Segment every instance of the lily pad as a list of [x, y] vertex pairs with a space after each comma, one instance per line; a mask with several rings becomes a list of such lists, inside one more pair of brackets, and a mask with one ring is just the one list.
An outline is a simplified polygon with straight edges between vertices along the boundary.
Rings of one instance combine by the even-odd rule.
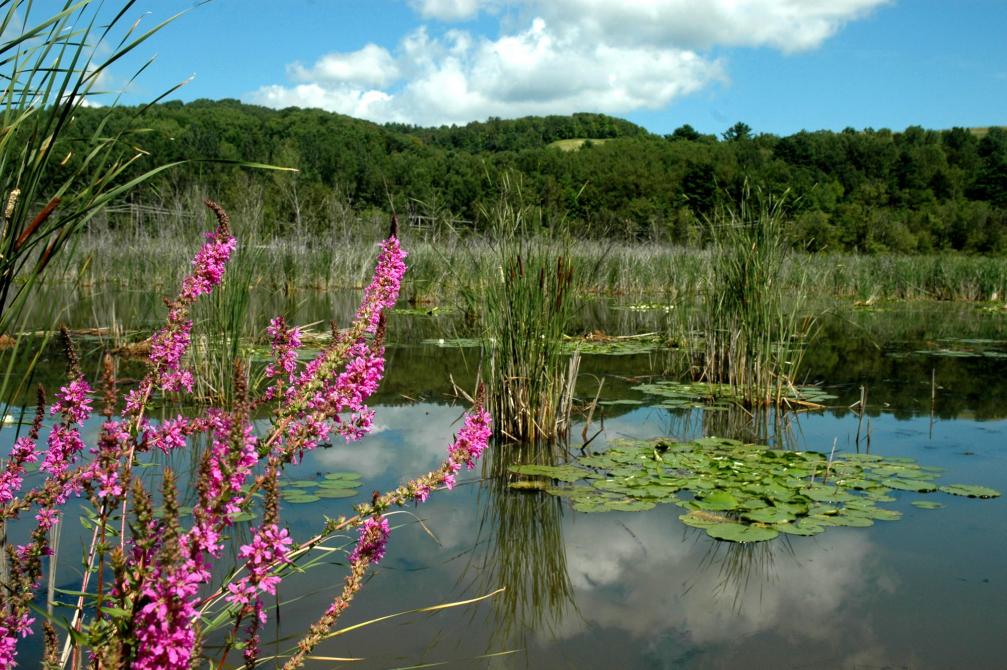
[[714, 524], [706, 528], [707, 534], [714, 538], [734, 542], [743, 543], [767, 541], [773, 539], [779, 535], [779, 531], [772, 528], [734, 523], [728, 523]]
[[325, 487], [320, 487], [314, 494], [320, 498], [337, 499], [353, 497], [358, 494], [359, 489], [341, 489]]
[[945, 505], [941, 503], [935, 501], [923, 500], [915, 500], [910, 503], [915, 507], [922, 509], [930, 510], [941, 509], [945, 507]]
[[939, 491], [954, 495], [973, 498], [981, 498], [985, 499], [998, 497], [1002, 494], [994, 489], [982, 486], [954, 484], [954, 485], [939, 486]]
[[[881, 503], [893, 502], [892, 490], [926, 492], [938, 489], [936, 468], [924, 467], [907, 458], [788, 451], [712, 436], [682, 443], [665, 438], [649, 440], [612, 440], [609, 450], [557, 466], [518, 466], [513, 472], [551, 478], [557, 483], [546, 488], [548, 494], [569, 496], [577, 512], [641, 511], [663, 503], [676, 504], [690, 511], [680, 517], [684, 524], [704, 528], [724, 525], [758, 529], [741, 542], [780, 532], [795, 535], [815, 535], [831, 527], [869, 527], [877, 521], [895, 521], [902, 517], [901, 511], [884, 508]], [[987, 498], [999, 494], [992, 489], [957, 485], [941, 488], [949, 493]], [[725, 529], [717, 538], [730, 541], [737, 529]]]
[[283, 502], [294, 504], [303, 504], [315, 502], [321, 499], [318, 495], [299, 495], [295, 496], [283, 496]]
[[574, 466], [521, 465], [509, 467], [509, 471], [519, 474], [539, 476], [543, 476], [566, 482], [573, 482], [581, 479], [584, 475], [584, 471]]
[[724, 491], [716, 490], [694, 501], [694, 504], [701, 509], [707, 510], [718, 511], [732, 510], [738, 508], [738, 499]]

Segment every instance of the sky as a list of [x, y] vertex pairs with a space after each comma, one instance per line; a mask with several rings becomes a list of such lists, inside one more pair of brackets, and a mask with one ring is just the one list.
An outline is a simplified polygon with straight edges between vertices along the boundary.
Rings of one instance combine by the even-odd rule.
[[[231, 98], [270, 107], [316, 107], [378, 122], [400, 122], [428, 126], [532, 115], [601, 112], [628, 119], [656, 133], [668, 133], [686, 123], [705, 133], [719, 133], [741, 120], [758, 132], [783, 134], [816, 129], [982, 126], [1007, 124], [1007, 0], [212, 0], [194, 6], [193, 0], [139, 0], [130, 12], [149, 26], [179, 10], [187, 10], [126, 61], [115, 65], [103, 83], [110, 91], [125, 87], [124, 102], [146, 102], [182, 80], [188, 83], [168, 99]], [[151, 56], [157, 60], [129, 85], [134, 70]]]

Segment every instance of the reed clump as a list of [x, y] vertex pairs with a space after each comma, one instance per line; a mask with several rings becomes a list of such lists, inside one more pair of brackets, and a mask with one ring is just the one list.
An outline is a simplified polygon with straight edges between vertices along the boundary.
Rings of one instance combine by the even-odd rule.
[[785, 234], [782, 199], [748, 193], [737, 208], [719, 210], [711, 222], [714, 261], [702, 290], [702, 308], [693, 313], [692, 322], [698, 332], [687, 338], [698, 362], [698, 376], [706, 381], [730, 385], [734, 396], [750, 407], [780, 405], [797, 398], [795, 383], [803, 355], [803, 342], [811, 333], [815, 320], [801, 317], [806, 298], [803, 281], [795, 286], [783, 280], [789, 252]]
[[494, 214], [494, 259], [472, 288], [463, 291], [468, 310], [480, 319], [483, 347], [488, 366], [488, 401], [494, 417], [497, 435], [517, 442], [535, 442], [561, 439], [567, 436], [580, 358], [562, 350], [562, 339], [574, 313], [574, 269], [563, 243], [533, 232], [533, 228], [541, 229], [541, 213], [531, 208], [515, 204], [505, 196], [496, 206]]

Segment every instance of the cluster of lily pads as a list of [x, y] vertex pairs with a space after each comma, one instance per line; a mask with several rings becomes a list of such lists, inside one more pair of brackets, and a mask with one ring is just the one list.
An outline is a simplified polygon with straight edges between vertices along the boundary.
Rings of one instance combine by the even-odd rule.
[[938, 341], [933, 347], [914, 351], [909, 354], [902, 352], [892, 352], [888, 355], [895, 357], [903, 357], [911, 355], [920, 356], [930, 356], [950, 358], [974, 358], [1007, 359], [1007, 342], [1001, 340], [970, 338], [951, 338]]
[[[565, 338], [561, 343], [561, 348], [564, 353], [572, 354], [576, 352], [593, 355], [632, 355], [645, 354], [667, 348], [667, 344], [663, 337], [656, 334], [643, 334], [645, 335], [599, 338]], [[473, 348], [482, 346], [481, 340], [474, 338], [434, 338], [423, 340], [423, 344], [436, 346], [442, 348]]]
[[[663, 398], [656, 406], [673, 409], [702, 408], [706, 410], [723, 410], [735, 405], [743, 404], [743, 393], [741, 389], [725, 383], [697, 382], [684, 382], [667, 380], [638, 385], [631, 388], [648, 395]], [[790, 389], [784, 399], [808, 405], [824, 405], [837, 397], [815, 386], [798, 386]]]
[[280, 487], [281, 502], [293, 504], [302, 504], [316, 502], [322, 499], [335, 499], [348, 498], [356, 496], [362, 483], [360, 474], [351, 472], [334, 472], [325, 474], [319, 479], [289, 479], [281, 480]]
[[[877, 520], [892, 521], [902, 518], [900, 511], [881, 507], [881, 503], [894, 502], [893, 491], [924, 493], [939, 491], [953, 495], [980, 498], [999, 497], [999, 491], [982, 486], [938, 484], [941, 468], [920, 465], [908, 458], [860, 454], [826, 455], [818, 452], [784, 451], [724, 438], [708, 437], [688, 442], [675, 442], [664, 438], [640, 441], [618, 440], [604, 453], [584, 456], [571, 463], [556, 466], [540, 465], [511, 466], [511, 471], [527, 478], [515, 483], [518, 489], [540, 488], [550, 494], [569, 498], [577, 512], [643, 511], [661, 504], [674, 504], [687, 511], [679, 517], [682, 523], [705, 530], [710, 537], [733, 542], [755, 542], [773, 539], [780, 534], [815, 535], [835, 526], [868, 527]], [[923, 509], [940, 508], [940, 502], [916, 499], [912, 504]], [[527, 477], [536, 478], [540, 486], [530, 486]]]

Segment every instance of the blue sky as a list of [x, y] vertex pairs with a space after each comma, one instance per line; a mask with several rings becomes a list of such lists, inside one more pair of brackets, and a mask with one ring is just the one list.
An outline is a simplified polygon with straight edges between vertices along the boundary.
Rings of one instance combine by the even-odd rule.
[[[231, 98], [276, 107], [293, 105], [319, 107], [373, 120], [433, 125], [536, 114], [600, 111], [627, 118], [661, 134], [687, 122], [702, 132], [720, 132], [740, 119], [758, 131], [782, 134], [815, 129], [978, 126], [1007, 124], [1007, 49], [1002, 32], [1007, 25], [1007, 1], [993, 0], [216, 0], [194, 7], [192, 0], [139, 0], [136, 13], [151, 12], [144, 20], [151, 24], [177, 10], [192, 8], [138, 52], [137, 56], [158, 58], [124, 96], [128, 102], [144, 101], [193, 74], [194, 78], [171, 98]], [[125, 81], [139, 60], [117, 66], [105, 85], [114, 88]]]

